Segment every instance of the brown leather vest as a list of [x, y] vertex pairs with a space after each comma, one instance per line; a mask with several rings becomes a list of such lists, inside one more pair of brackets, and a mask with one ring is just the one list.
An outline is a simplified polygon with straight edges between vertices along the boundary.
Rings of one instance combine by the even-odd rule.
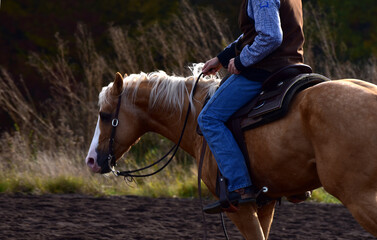
[[[281, 25], [283, 32], [283, 41], [281, 46], [261, 61], [251, 66], [250, 67], [263, 69], [272, 72], [289, 65], [303, 63], [303, 46], [304, 42], [303, 23], [303, 19], [302, 4], [301, 0], [280, 0], [280, 7], [279, 11], [280, 15]], [[236, 48], [237, 48], [238, 55], [246, 45], [251, 45], [257, 35], [255, 28], [255, 22], [247, 14], [248, 0], [244, 0], [241, 6], [241, 11], [239, 17], [239, 26], [244, 36], [239, 40]]]

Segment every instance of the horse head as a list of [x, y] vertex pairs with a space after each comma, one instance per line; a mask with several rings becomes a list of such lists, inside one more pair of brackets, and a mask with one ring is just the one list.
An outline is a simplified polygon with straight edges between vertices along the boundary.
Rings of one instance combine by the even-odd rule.
[[86, 163], [90, 169], [94, 172], [103, 174], [111, 171], [111, 167], [115, 164], [116, 159], [119, 159], [131, 146], [137, 142], [142, 133], [142, 127], [138, 120], [135, 109], [135, 106], [127, 103], [127, 99], [120, 97], [124, 94], [123, 78], [120, 73], [117, 73], [114, 82], [103, 88], [99, 97], [99, 115], [95, 131], [86, 160]]

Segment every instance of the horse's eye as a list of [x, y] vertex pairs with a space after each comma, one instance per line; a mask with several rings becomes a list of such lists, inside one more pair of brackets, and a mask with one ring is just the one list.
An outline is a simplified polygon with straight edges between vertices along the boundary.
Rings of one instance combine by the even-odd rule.
[[109, 113], [100, 112], [99, 115], [100, 115], [100, 119], [105, 122], [110, 122], [112, 118], [112, 115]]

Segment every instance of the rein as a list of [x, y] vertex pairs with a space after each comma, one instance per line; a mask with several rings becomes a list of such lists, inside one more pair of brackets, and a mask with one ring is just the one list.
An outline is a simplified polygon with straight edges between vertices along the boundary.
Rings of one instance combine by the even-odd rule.
[[[191, 106], [192, 98], [189, 103], [180, 137], [178, 141], [163, 157], [151, 164], [145, 167], [134, 170], [124, 171], [118, 171], [115, 169], [116, 163], [116, 158], [114, 154], [114, 143], [115, 139], [116, 129], [119, 124], [119, 120], [118, 117], [120, 109], [121, 101], [121, 96], [120, 94], [118, 101], [116, 110], [114, 118], [112, 121], [112, 130], [109, 142], [109, 150], [108, 161], [109, 167], [115, 176], [123, 176], [126, 181], [132, 182], [134, 178], [148, 177], [156, 174], [163, 170], [171, 162], [177, 151], [182, 140], [184, 133], [188, 120], [189, 115], [191, 110]], [[198, 174], [198, 189], [201, 206], [203, 206], [202, 196], [201, 191], [201, 173], [202, 167], [206, 146], [207, 145], [205, 139], [203, 139], [203, 145], [200, 160]], [[168, 161], [164, 165], [157, 170], [151, 173], [145, 174], [133, 174], [141, 171], [146, 170], [156, 165], [166, 159], [171, 152], [172, 154]], [[220, 213], [221, 220], [222, 226], [224, 233], [226, 239], [229, 239], [226, 228], [223, 213]], [[190, 96], [193, 98], [199, 81], [203, 74], [201, 73], [195, 82]], [[203, 225], [204, 229], [204, 239], [207, 239], [206, 219], [202, 208]]]
[[[149, 165], [135, 170], [123, 171], [118, 171], [115, 169], [116, 163], [116, 159], [114, 155], [114, 141], [117, 127], [119, 123], [118, 117], [120, 109], [121, 99], [121, 94], [119, 97], [117, 106], [114, 118], [112, 121], [112, 130], [109, 142], [109, 148], [108, 163], [111, 170], [115, 176], [122, 176], [126, 179], [131, 182], [135, 178], [148, 177], [156, 174], [163, 170], [172, 160], [178, 150], [180, 144], [182, 140], [184, 133], [188, 120], [191, 109], [191, 103], [189, 100], [189, 105], [186, 114], [183, 127], [181, 133], [180, 137], [177, 143], [161, 158], [153, 163]], [[145, 174], [134, 174], [146, 170], [156, 165], [164, 160], [168, 157], [170, 153], [172, 153], [171, 157], [167, 161], [162, 167], [155, 171], [151, 173]], [[203, 73], [201, 73], [195, 82], [192, 90], [191, 97], [193, 97], [195, 93], [198, 83], [200, 79], [203, 75]]]

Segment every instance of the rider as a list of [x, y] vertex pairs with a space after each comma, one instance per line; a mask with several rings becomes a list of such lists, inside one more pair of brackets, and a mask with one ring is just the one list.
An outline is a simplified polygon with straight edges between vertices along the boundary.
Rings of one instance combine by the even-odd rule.
[[[243, 34], [219, 54], [205, 63], [203, 70], [204, 75], [214, 74], [222, 67], [226, 68], [231, 75], [219, 88], [204, 107], [198, 118], [198, 123], [205, 138], [217, 162], [220, 171], [227, 181], [229, 194], [229, 202], [239, 204], [255, 201], [257, 191], [251, 181], [242, 153], [229, 129], [225, 126], [225, 122], [240, 108], [260, 93], [263, 81], [267, 79], [272, 72], [289, 65], [303, 63], [303, 47], [304, 41], [302, 4], [301, 0], [243, 0], [239, 17], [239, 26]], [[222, 211], [219, 201], [205, 207], [207, 213], [214, 213]]]

